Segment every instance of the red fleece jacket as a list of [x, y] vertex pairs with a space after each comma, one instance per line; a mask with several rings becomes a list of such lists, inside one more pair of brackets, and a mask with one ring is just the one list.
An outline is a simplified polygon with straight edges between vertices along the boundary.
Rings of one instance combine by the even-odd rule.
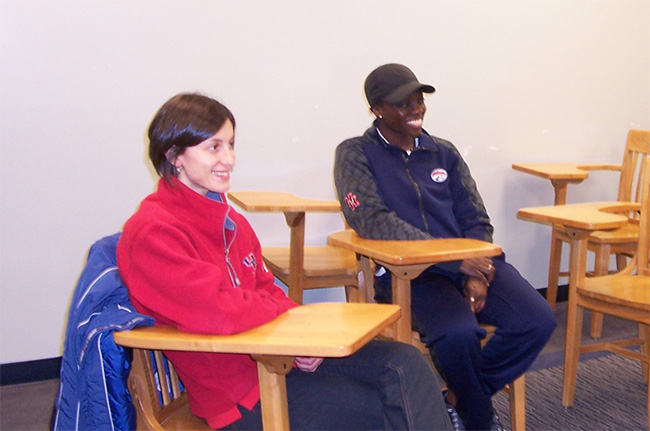
[[[200, 195], [172, 177], [172, 185], [160, 179], [157, 191], [143, 200], [137, 212], [126, 222], [117, 249], [118, 268], [127, 287], [134, 307], [140, 312], [154, 317], [159, 325], [173, 326], [183, 331], [216, 334], [231, 334], [259, 326], [297, 305], [274, 283], [274, 278], [263, 263], [259, 241], [247, 220], [226, 203], [222, 194], [222, 203]], [[213, 428], [223, 427], [240, 418], [236, 404], [251, 408], [259, 399], [259, 393], [256, 364], [248, 355], [178, 352], [167, 351], [166, 355], [171, 360], [186, 388], [193, 413], [206, 419]]]

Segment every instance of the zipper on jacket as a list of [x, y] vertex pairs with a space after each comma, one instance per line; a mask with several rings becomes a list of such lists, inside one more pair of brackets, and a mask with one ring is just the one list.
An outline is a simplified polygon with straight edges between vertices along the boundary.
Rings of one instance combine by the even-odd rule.
[[[405, 163], [406, 172], [410, 181], [413, 185], [417, 194], [418, 202], [420, 213], [426, 232], [429, 233], [429, 227], [424, 213], [422, 197], [421, 192], [419, 186], [412, 176], [410, 172], [409, 165], [409, 157], [403, 154], [403, 156]], [[415, 151], [416, 149], [412, 150]]]
[[226, 235], [226, 229], [225, 225], [222, 229], [223, 235], [225, 255], [225, 259], [231, 281], [234, 287], [240, 287], [241, 282], [237, 275], [236, 271], [230, 260], [230, 248], [235, 239], [237, 230], [237, 226], [229, 217], [230, 207], [228, 206], [224, 223], [224, 225], [228, 219], [229, 221], [230, 219], [234, 227], [232, 238], [229, 244]]

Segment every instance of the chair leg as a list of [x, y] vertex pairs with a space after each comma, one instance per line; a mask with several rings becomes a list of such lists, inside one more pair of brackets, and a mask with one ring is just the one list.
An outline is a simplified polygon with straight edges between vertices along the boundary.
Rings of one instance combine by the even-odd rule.
[[[650, 362], [650, 326], [645, 324], [639, 323], [638, 328], [639, 335], [643, 342], [640, 346], [640, 352], [645, 354]], [[642, 362], [642, 367], [644, 382], [650, 386], [650, 363], [646, 362]]]
[[556, 229], [554, 225], [553, 229], [551, 243], [548, 276], [548, 281], [546, 298], [552, 309], [555, 309], [560, 272], [562, 249], [562, 241], [557, 238]]
[[352, 285], [345, 285], [346, 302], [350, 303], [354, 303], [365, 302], [360, 300], [360, 295], [358, 286]]
[[590, 335], [592, 339], [597, 340], [601, 337], [602, 333], [603, 315], [604, 314], [591, 311]]
[[628, 258], [626, 255], [622, 254], [617, 254], [616, 257], [616, 261], [617, 271], [621, 271], [622, 270], [627, 266], [628, 262]]
[[511, 429], [513, 431], [525, 431], [526, 423], [526, 409], [525, 386], [525, 375], [522, 375], [511, 383], [509, 386], [509, 403], [510, 407]]
[[374, 281], [372, 265], [368, 257], [357, 255], [358, 289], [358, 298], [360, 302], [374, 303]]
[[573, 406], [574, 397], [581, 339], [583, 312], [583, 308], [576, 305], [573, 307], [569, 306], [567, 310], [567, 319], [565, 348], [563, 378], [562, 399], [562, 405], [566, 407]]
[[[641, 351], [646, 353], [646, 358], [650, 359], [650, 325], [643, 324], [639, 323], [639, 333], [640, 337], [645, 341], [640, 347]], [[646, 362], [644, 363], [642, 362], [643, 375], [647, 390], [647, 407], [648, 425], [648, 429], [650, 429], [650, 363]]]
[[[605, 245], [597, 248], [595, 252], [594, 272], [594, 276], [602, 276], [608, 274], [609, 270], [609, 265], [611, 250], [611, 246]], [[591, 314], [591, 319], [590, 334], [591, 338], [595, 340], [600, 338], [602, 334], [603, 314], [592, 311]]]
[[[640, 345], [640, 352], [645, 354], [646, 358], [650, 361], [650, 325], [639, 323], [638, 328], [639, 336], [643, 341]], [[650, 362], [641, 362], [643, 378], [647, 388], [647, 401], [648, 429], [650, 429]]]

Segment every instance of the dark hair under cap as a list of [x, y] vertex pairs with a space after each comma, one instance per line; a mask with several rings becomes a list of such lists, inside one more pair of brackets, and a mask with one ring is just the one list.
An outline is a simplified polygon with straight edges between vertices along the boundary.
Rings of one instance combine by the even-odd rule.
[[431, 93], [435, 92], [435, 88], [430, 85], [420, 83], [414, 73], [407, 67], [401, 64], [391, 63], [380, 66], [371, 72], [366, 79], [364, 85], [364, 89], [367, 100], [371, 107], [377, 103], [383, 101], [391, 103], [398, 103], [402, 102], [411, 94], [415, 91], [420, 90], [426, 93]]

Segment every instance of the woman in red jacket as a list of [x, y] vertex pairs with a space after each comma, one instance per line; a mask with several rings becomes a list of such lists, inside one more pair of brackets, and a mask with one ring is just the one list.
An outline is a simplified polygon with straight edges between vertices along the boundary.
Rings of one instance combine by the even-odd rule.
[[[157, 191], [143, 200], [138, 211], [126, 222], [118, 247], [118, 266], [136, 310], [155, 317], [158, 324], [174, 326], [183, 331], [216, 334], [232, 334], [266, 323], [296, 305], [274, 282], [274, 278], [263, 263], [259, 241], [248, 222], [227, 203], [225, 197], [234, 165], [235, 119], [227, 108], [213, 99], [197, 94], [179, 94], [160, 107], [149, 128], [149, 156], [160, 178]], [[295, 367], [286, 378], [290, 420], [293, 430], [341, 429], [451, 429], [439, 386], [431, 368], [419, 352], [405, 344], [375, 340], [352, 356], [340, 359], [296, 358]], [[191, 410], [215, 429], [262, 429], [256, 363], [247, 355], [180, 352], [165, 352], [175, 367], [188, 392]]]

